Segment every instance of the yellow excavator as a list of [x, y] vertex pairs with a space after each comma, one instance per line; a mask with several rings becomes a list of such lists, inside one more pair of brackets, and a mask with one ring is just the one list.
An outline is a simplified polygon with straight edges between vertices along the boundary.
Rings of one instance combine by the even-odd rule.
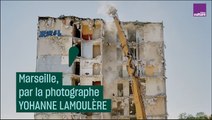
[[129, 50], [125, 33], [124, 32], [120, 21], [118, 17], [117, 10], [117, 9], [111, 6], [108, 11], [108, 14], [113, 17], [115, 24], [117, 28], [118, 35], [120, 43], [121, 43], [121, 47], [123, 51], [125, 57], [126, 56], [128, 58], [127, 63], [127, 70], [129, 75], [132, 79], [132, 88], [131, 86], [133, 93], [133, 97], [135, 105], [136, 111], [136, 118], [139, 119], [146, 119], [145, 107], [144, 104], [142, 94], [142, 92], [140, 88], [140, 84], [139, 79], [135, 74], [135, 66], [133, 62], [132, 63], [133, 57]]

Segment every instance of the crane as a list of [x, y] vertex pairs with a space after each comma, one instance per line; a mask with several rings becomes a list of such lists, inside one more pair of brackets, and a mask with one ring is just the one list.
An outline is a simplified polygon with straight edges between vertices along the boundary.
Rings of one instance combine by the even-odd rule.
[[132, 88], [131, 86], [133, 93], [133, 97], [135, 105], [136, 111], [136, 118], [139, 119], [146, 119], [145, 107], [144, 104], [142, 94], [141, 94], [142, 92], [140, 88], [140, 86], [139, 77], [135, 75], [135, 66], [133, 62], [133, 57], [129, 50], [127, 42], [126, 35], [125, 35], [120, 21], [118, 17], [117, 10], [117, 9], [111, 6], [108, 11], [108, 14], [113, 17], [115, 24], [117, 28], [117, 31], [120, 43], [121, 43], [121, 47], [124, 54], [124, 56], [126, 56], [128, 60], [127, 61], [127, 71], [129, 75], [132, 79]]

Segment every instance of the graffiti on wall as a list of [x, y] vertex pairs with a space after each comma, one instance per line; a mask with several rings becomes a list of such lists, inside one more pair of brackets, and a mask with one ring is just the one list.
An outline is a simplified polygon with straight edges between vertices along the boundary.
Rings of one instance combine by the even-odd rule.
[[43, 37], [54, 36], [61, 36], [62, 35], [60, 31], [61, 30], [49, 30], [47, 31], [40, 31], [39, 37]]

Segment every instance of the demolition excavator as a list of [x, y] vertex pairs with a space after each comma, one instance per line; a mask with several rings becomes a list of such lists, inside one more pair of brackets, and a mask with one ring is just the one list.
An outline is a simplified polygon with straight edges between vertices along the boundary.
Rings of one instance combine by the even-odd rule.
[[122, 27], [121, 23], [118, 17], [117, 10], [116, 8], [112, 7], [110, 7], [108, 11], [108, 14], [113, 17], [115, 24], [117, 28], [117, 31], [120, 43], [121, 43], [121, 47], [124, 54], [128, 59], [127, 62], [127, 70], [129, 75], [132, 79], [132, 88], [131, 86], [133, 93], [133, 97], [136, 110], [136, 118], [139, 119], [146, 119], [145, 107], [144, 104], [142, 94], [142, 90], [141, 92], [140, 86], [139, 77], [135, 75], [135, 64], [133, 63], [133, 59], [134, 59], [131, 52], [129, 50], [127, 42], [127, 39]]

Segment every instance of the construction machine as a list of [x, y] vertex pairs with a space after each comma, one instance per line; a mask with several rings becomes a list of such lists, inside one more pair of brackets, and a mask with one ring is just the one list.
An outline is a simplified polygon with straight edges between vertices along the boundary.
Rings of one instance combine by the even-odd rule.
[[141, 92], [140, 86], [139, 77], [135, 75], [135, 65], [133, 61], [134, 57], [133, 59], [132, 53], [129, 50], [127, 42], [127, 39], [122, 27], [121, 23], [118, 17], [117, 10], [117, 9], [111, 6], [108, 11], [108, 14], [113, 17], [115, 24], [117, 28], [117, 31], [118, 35], [122, 50], [125, 56], [128, 58], [127, 63], [127, 70], [129, 75], [132, 79], [132, 87], [133, 97], [135, 105], [136, 111], [136, 118], [139, 119], [146, 119], [145, 107], [144, 104], [142, 94], [142, 90]]

